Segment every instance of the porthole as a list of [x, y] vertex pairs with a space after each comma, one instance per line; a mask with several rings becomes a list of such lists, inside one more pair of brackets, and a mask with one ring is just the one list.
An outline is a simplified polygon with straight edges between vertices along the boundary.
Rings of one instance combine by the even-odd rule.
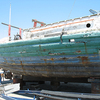
[[85, 27], [90, 28], [91, 26], [91, 24], [89, 23], [85, 25], [87, 26]]

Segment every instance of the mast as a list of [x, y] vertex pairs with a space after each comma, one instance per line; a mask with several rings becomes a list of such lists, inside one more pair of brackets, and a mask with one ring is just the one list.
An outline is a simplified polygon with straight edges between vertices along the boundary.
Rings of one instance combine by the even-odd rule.
[[[20, 37], [21, 37], [22, 31], [24, 29], [11, 25], [11, 3], [10, 5], [9, 18], [9, 24], [4, 23], [0, 23], [7, 26], [8, 26], [8, 33], [9, 41], [11, 41], [11, 27], [18, 29], [19, 29], [19, 33]], [[20, 39], [21, 39], [21, 38], [20, 38]]]

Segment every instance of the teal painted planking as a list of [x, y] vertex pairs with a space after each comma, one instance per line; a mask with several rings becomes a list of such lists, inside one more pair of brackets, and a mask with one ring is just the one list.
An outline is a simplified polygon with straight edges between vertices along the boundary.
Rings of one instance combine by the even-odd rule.
[[[39, 50], [34, 52], [30, 51], [29, 52], [27, 51], [22, 53], [16, 52], [11, 52], [9, 53], [10, 52], [6, 53], [0, 53], [1, 56], [21, 56], [23, 57], [26, 56], [24, 57], [29, 56], [45, 56], [50, 55], [49, 53], [51, 53], [52, 56], [53, 53], [54, 55], [58, 53], [58, 55], [69, 55], [82, 54], [86, 54], [85, 48], [83, 47], [81, 48], [78, 49], [78, 48], [69, 49], [71, 48], [64, 49], [58, 48], [60, 49], [51, 49], [44, 52], [45, 51], [41, 50], [39, 52]], [[97, 50], [92, 47], [89, 47], [86, 49], [90, 51], [89, 52], [88, 54], [91, 54], [95, 52], [96, 54]], [[89, 51], [87, 51], [87, 52], [88, 52]]]
[[[44, 45], [46, 44], [42, 45], [41, 43], [41, 51], [48, 51], [50, 49], [65, 49], [63, 48], [67, 49], [67, 48], [71, 49], [72, 48], [77, 49], [81, 48], [82, 50], [82, 46], [84, 49], [84, 43], [64, 43], [62, 44], [58, 44], [56, 45], [52, 44]], [[0, 52], [2, 53], [3, 52], [16, 52], [20, 51], [20, 52], [24, 51], [29, 52], [36, 52], [36, 50], [40, 50], [40, 49], [39, 45], [35, 46], [26, 46], [18, 47], [14, 47], [11, 49], [10, 47], [5, 49], [6, 48], [0, 48]], [[85, 46], [89, 47], [90, 46], [94, 48], [94, 46], [99, 46], [100, 42], [99, 44], [97, 40], [97, 44], [95, 41], [93, 41], [85, 44], [87, 45]]]
[[[67, 45], [66, 44], [62, 44], [52, 45], [54, 44], [46, 45], [47, 46], [43, 45], [43, 47], [41, 43], [41, 47], [38, 46], [34, 47], [36, 46], [32, 47], [34, 46], [25, 47], [27, 46], [21, 47], [13, 47], [13, 49], [9, 48], [4, 49], [0, 49], [0, 53], [7, 52], [5, 53], [14, 52], [24, 52], [22, 51], [29, 52], [34, 52], [32, 53], [40, 51], [39, 52], [41, 51], [42, 52], [53, 50], [57, 50], [56, 49], [60, 50], [61, 48], [61, 50], [65, 49], [66, 51], [67, 47], [69, 49], [74, 47], [76, 50], [77, 45], [74, 43], [73, 45], [72, 43]], [[79, 45], [78, 44], [78, 48], [79, 46], [80, 48], [84, 46], [84, 43], [83, 46]], [[81, 42], [80, 44], [82, 44]], [[68, 45], [69, 45], [69, 46], [68, 47]], [[73, 46], [70, 46], [71, 45]]]
[[[19, 51], [29, 51], [27, 50], [31, 51], [35, 51], [41, 49], [39, 48], [44, 49], [45, 47], [46, 50], [51, 49], [58, 49], [60, 45], [60, 48], [65, 48], [71, 45], [75, 45], [75, 42], [74, 44], [72, 43], [66, 43], [62, 44], [58, 43], [57, 44], [56, 46], [55, 43], [50, 43], [52, 44], [39, 44], [42, 46], [36, 45], [22, 46], [16, 47], [10, 48], [12, 47], [0, 48], [0, 52], [12, 52], [16, 51], [14, 52]], [[80, 44], [79, 47], [81, 46]]]
[[[37, 39], [30, 40], [22, 41], [13, 42], [13, 43], [0, 44], [0, 48], [5, 47], [10, 47], [21, 46], [24, 45], [22, 46], [27, 45], [31, 44], [29, 45], [37, 44], [50, 43], [60, 42], [60, 37], [51, 37], [51, 38]], [[66, 41], [66, 40], [70, 39], [74, 39], [72, 38], [77, 39], [87, 39], [91, 37], [92, 38], [94, 38], [100, 36], [100, 33], [92, 33], [91, 32], [89, 33], [86, 34], [87, 33], [72, 34], [74, 35], [69, 34], [71, 35], [66, 35], [62, 36], [62, 39]], [[84, 37], [85, 34], [88, 35], [89, 34], [91, 33], [91, 34], [91, 35], [87, 36], [89, 37]]]
[[[66, 55], [83, 54], [87, 54], [85, 53], [91, 54], [95, 52], [96, 53], [98, 53], [98, 50], [100, 46], [100, 39], [99, 37], [100, 33], [93, 33], [87, 37], [81, 37], [85, 34], [81, 33], [83, 34], [67, 35], [65, 35], [62, 37], [63, 41], [63, 43], [60, 43], [60, 37], [46, 38], [42, 40], [43, 39], [37, 40], [39, 39], [35, 40], [21, 41], [14, 42], [16, 43], [0, 44], [0, 56], [16, 56], [20, 57], [20, 56], [24, 57], [25, 55], [25, 57], [30, 56], [43, 56], [50, 55], [49, 52], [54, 53], [61, 53], [61, 55]], [[75, 42], [68, 42], [69, 39], [75, 39]], [[77, 52], [77, 50], [80, 51], [82, 52]], [[86, 42], [86, 44], [83, 43]], [[86, 33], [89, 34], [91, 33]], [[86, 50], [87, 48], [87, 52]]]
[[[47, 52], [48, 55], [48, 52], [57, 53], [61, 53], [62, 52], [67, 54], [68, 53], [69, 54], [70, 53], [74, 54], [73, 53], [78, 50], [79, 51], [80, 50], [82, 54], [85, 53], [85, 47], [84, 46], [82, 47], [78, 47], [78, 45], [76, 46], [72, 46], [64, 48], [61, 48], [59, 45], [59, 48], [53, 48], [53, 50], [51, 45], [51, 49], [47, 49], [44, 47], [45, 48], [41, 48], [41, 50], [39, 50], [39, 46], [37, 50], [34, 49], [33, 51], [31, 48], [29, 48], [23, 51], [21, 50], [22, 51], [19, 50], [6, 52], [5, 50], [6, 53], [5, 54], [9, 53], [12, 54], [16, 53], [16, 52], [20, 54], [21, 55], [20, 53], [22, 53], [23, 56], [23, 53], [31, 53], [36, 54], [33, 56], [38, 55], [39, 51], [41, 55], [42, 52]], [[96, 50], [94, 47], [94, 45], [91, 46], [90, 44], [90, 48], [88, 45], [87, 50], [90, 50], [90, 51], [88, 52], [91, 53], [91, 51], [93, 52], [93, 50], [91, 50], [90, 49], [95, 49], [95, 50], [94, 52], [96, 52]], [[2, 54], [3, 56], [3, 54], [1, 51], [0, 54]], [[71, 48], [70, 49], [70, 47], [71, 47]]]
[[36, 39], [23, 41], [19, 41], [11, 42], [3, 44], [0, 44], [0, 48], [4, 47], [2, 48], [9, 47], [22, 46], [32, 45], [36, 44], [34, 45], [39, 44], [43, 43], [41, 44], [46, 43], [50, 43], [59, 42], [59, 37], [54, 38], [53, 36], [53, 38], [41, 39], [43, 40], [39, 39]]
[[[83, 54], [87, 53], [85, 52], [85, 48], [83, 47], [78, 48], [80, 47], [77, 48], [77, 47], [73, 48], [68, 48], [62, 49], [64, 48], [54, 49], [49, 49], [45, 51], [41, 48], [41, 50], [35, 51], [30, 50], [29, 52], [29, 50], [21, 53], [22, 52], [17, 51], [17, 54], [15, 51], [13, 52], [8, 52], [8, 54], [6, 53], [1, 53], [2, 57], [4, 55], [13, 54], [11, 55], [15, 56], [15, 54], [21, 55], [19, 56], [24, 55], [26, 54], [28, 57], [28, 53], [30, 53], [34, 54], [34, 56], [38, 55], [41, 54], [40, 55], [45, 53], [47, 56], [49, 52], [54, 53], [62, 53], [71, 54], [75, 54], [75, 51], [79, 50], [78, 51], [80, 50], [81, 51], [80, 55], [81, 54], [85, 53]], [[89, 47], [88, 46], [87, 51], [89, 48], [90, 51], [88, 52], [91, 53], [91, 51], [93, 52], [93, 50], [91, 50], [90, 49], [94, 49], [94, 47], [93, 46]], [[96, 51], [97, 50], [94, 51], [95, 53]], [[45, 47], [44, 46], [44, 48], [45, 48]], [[52, 47], [51, 46], [51, 48], [52, 48]], [[41, 53], [39, 53], [39, 52], [40, 52]], [[76, 53], [77, 53], [77, 52], [76, 51]]]

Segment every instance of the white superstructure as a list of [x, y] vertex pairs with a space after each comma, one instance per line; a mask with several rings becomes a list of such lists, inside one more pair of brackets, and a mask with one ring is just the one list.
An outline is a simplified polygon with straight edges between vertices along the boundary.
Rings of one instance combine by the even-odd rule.
[[90, 31], [96, 30], [100, 30], [100, 14], [96, 14], [96, 15], [87, 16], [79, 18], [72, 19], [58, 22], [50, 24], [49, 24], [42, 26], [34, 28], [26, 29], [23, 31], [23, 39], [34, 39], [47, 37], [56, 36], [60, 36], [62, 33], [63, 32], [66, 34], [73, 34], [85, 32]]

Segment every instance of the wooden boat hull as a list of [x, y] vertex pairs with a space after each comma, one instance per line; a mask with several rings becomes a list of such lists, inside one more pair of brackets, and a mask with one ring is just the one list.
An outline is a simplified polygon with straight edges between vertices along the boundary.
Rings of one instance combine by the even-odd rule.
[[[21, 62], [22, 58], [17, 58], [15, 59], [19, 59], [19, 63], [15, 64], [17, 63], [4, 63], [0, 65], [3, 66], [4, 69], [9, 70], [12, 72], [16, 73], [14, 74], [28, 75], [36, 77], [64, 77], [68, 78], [70, 77], [74, 78], [81, 77], [87, 77], [100, 76], [100, 66], [99, 68], [100, 64], [98, 58], [98, 56], [91, 55], [90, 57], [83, 56], [69, 57], [69, 59], [67, 58], [63, 58], [61, 59], [65, 59], [58, 62], [60, 63], [56, 63], [56, 61], [49, 61], [53, 63], [37, 63], [39, 64], [31, 63], [26, 63], [30, 61], [27, 59], [31, 59], [29, 58], [23, 59], [23, 62], [22, 61]], [[66, 64], [67, 60], [69, 62], [71, 62]], [[82, 59], [82, 63], [81, 61]], [[25, 62], [24, 64], [24, 60]], [[90, 59], [92, 60], [89, 60]], [[91, 61], [93, 62], [90, 62]]]
[[[62, 42], [60, 36], [50, 38], [38, 39], [22, 41], [11, 42], [3, 44], [0, 44], [0, 67], [2, 67], [7, 70], [9, 70], [14, 73], [24, 75], [30, 75], [36, 77], [66, 77], [66, 78], [70, 77], [74, 78], [83, 77], [95, 77], [100, 76], [100, 35], [100, 31], [93, 31], [85, 33], [81, 33], [70, 35], [64, 34], [62, 37]], [[72, 39], [74, 39], [74, 41], [69, 41]]]

